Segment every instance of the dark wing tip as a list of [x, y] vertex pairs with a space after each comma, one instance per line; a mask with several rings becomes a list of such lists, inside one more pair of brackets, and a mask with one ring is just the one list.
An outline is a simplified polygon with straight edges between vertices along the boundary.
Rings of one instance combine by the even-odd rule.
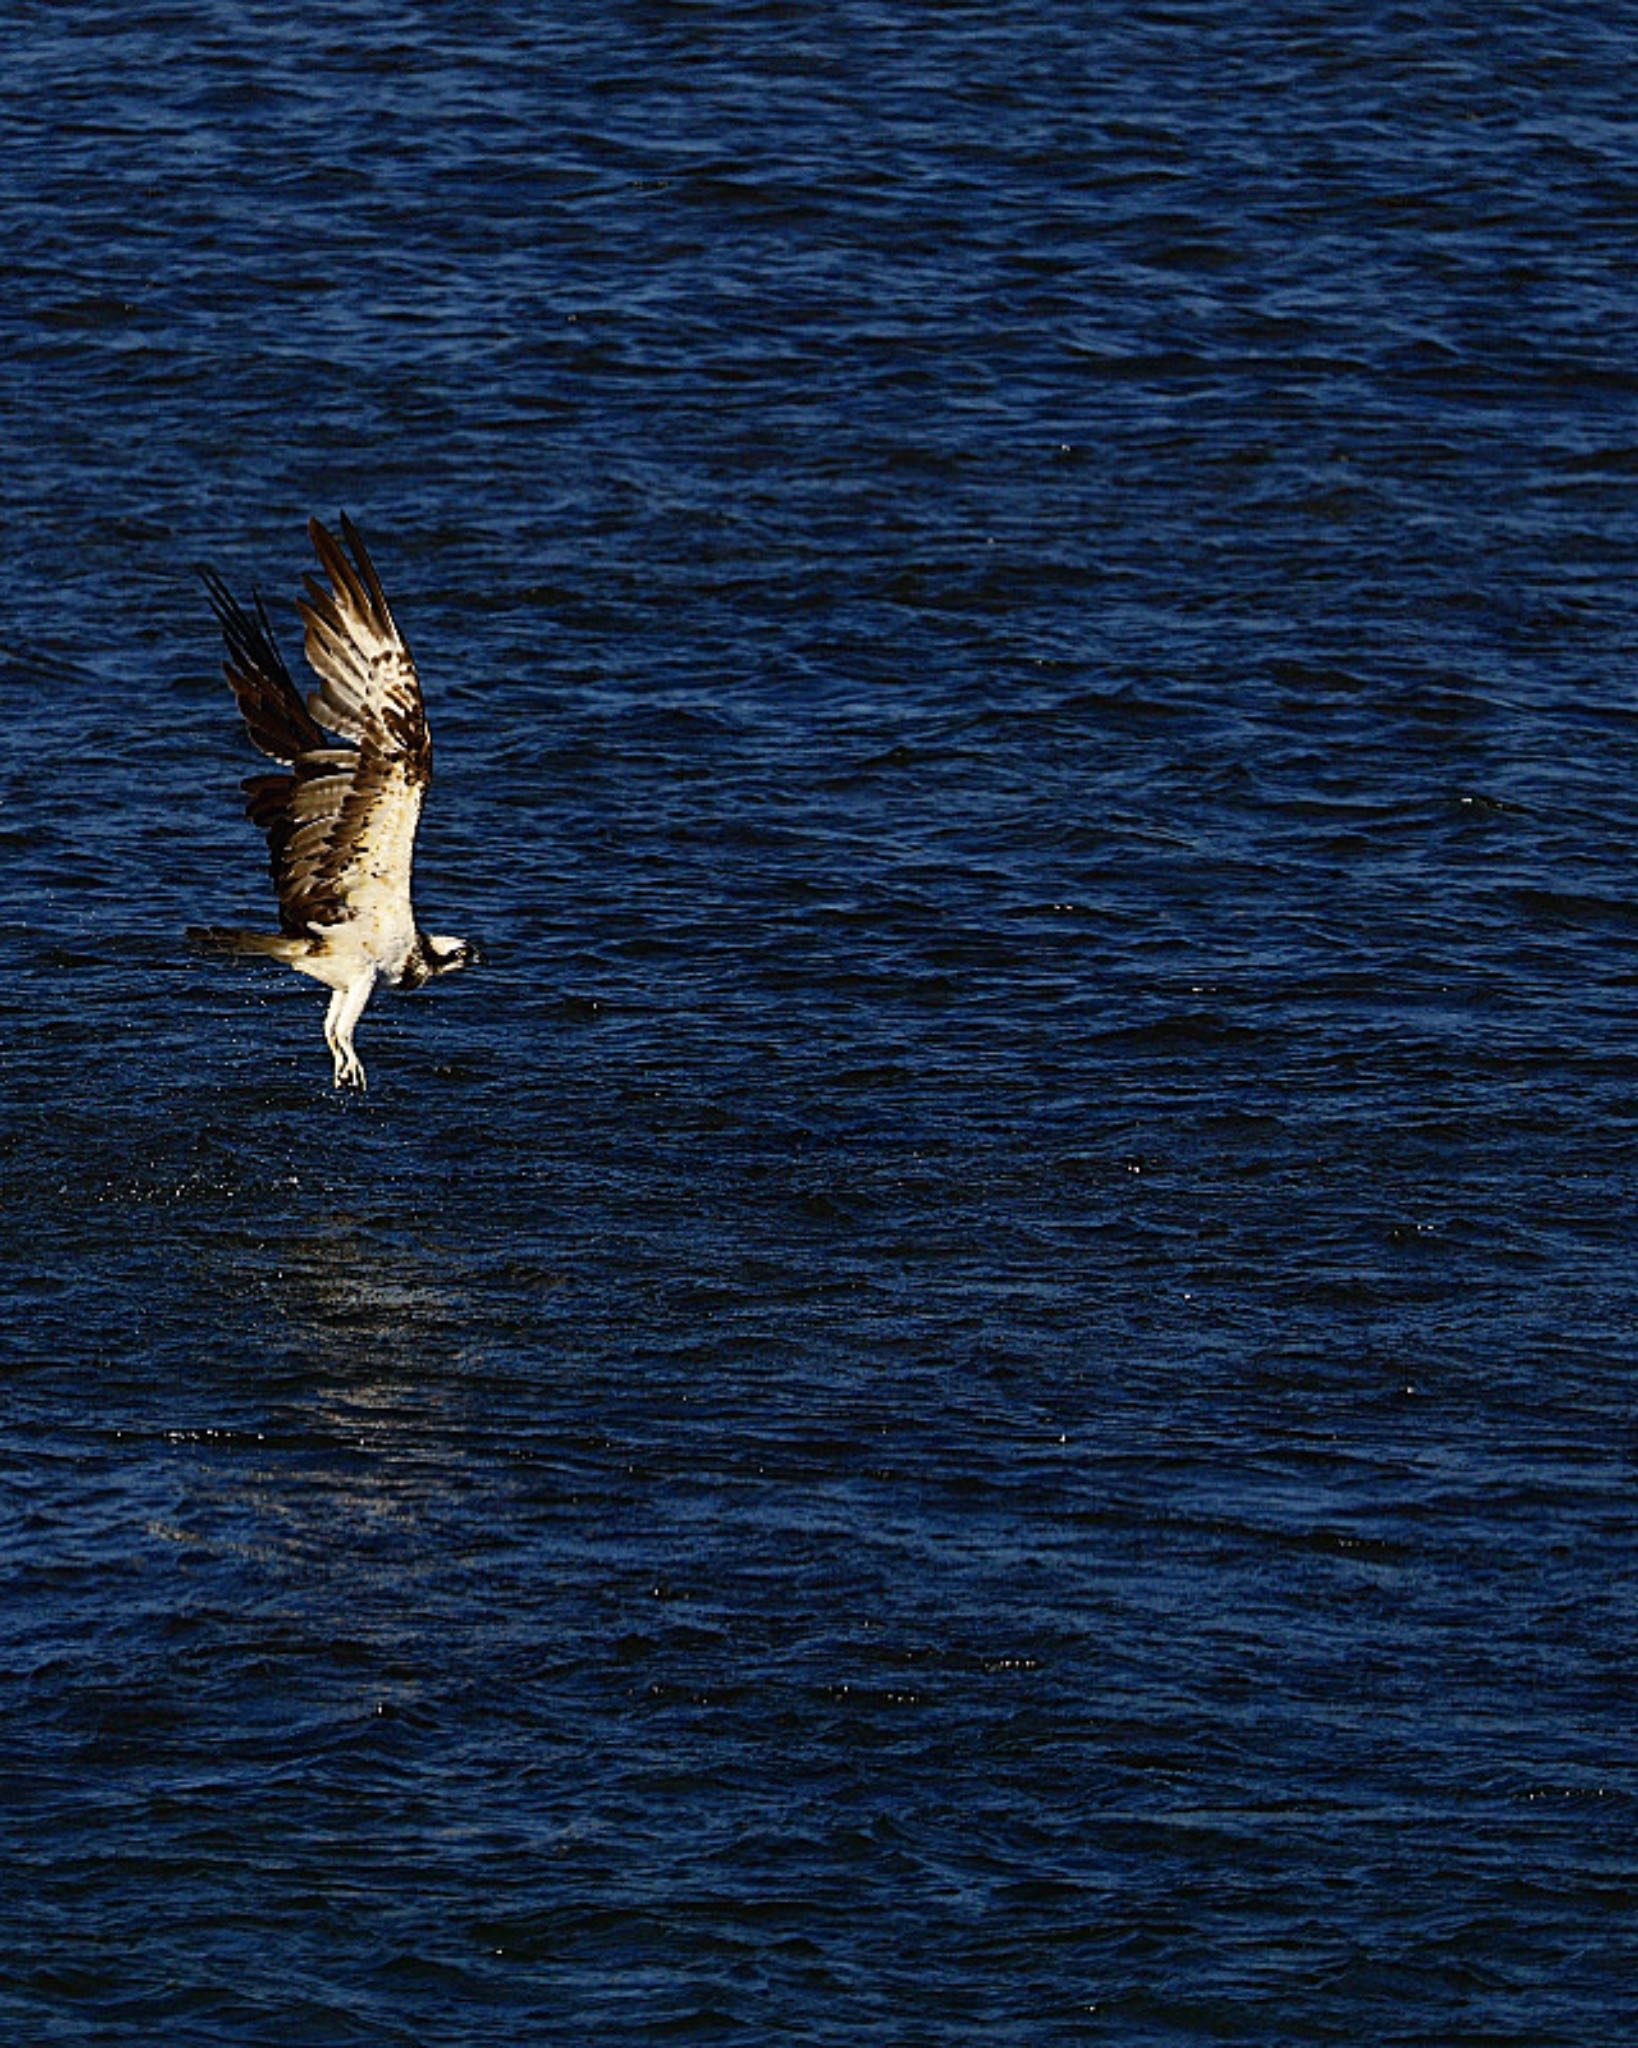
[[218, 621], [226, 628], [239, 613], [240, 607], [224, 577], [211, 563], [198, 563], [195, 569], [205, 586]]
[[222, 667], [254, 745], [274, 759], [289, 761], [310, 748], [324, 745], [324, 735], [297, 693], [277, 643], [261, 594], [253, 592], [250, 609], [237, 599], [223, 576], [208, 563], [198, 567], [222, 633], [225, 656]]
[[387, 637], [394, 638], [413, 661], [407, 641], [396, 623], [379, 576], [363, 536], [356, 524], [344, 510], [339, 516], [341, 542], [314, 516], [307, 522], [310, 541], [339, 598], [344, 596]]
[[328, 571], [332, 561], [342, 551], [335, 535], [315, 516], [311, 516], [307, 523], [308, 537], [315, 552]]

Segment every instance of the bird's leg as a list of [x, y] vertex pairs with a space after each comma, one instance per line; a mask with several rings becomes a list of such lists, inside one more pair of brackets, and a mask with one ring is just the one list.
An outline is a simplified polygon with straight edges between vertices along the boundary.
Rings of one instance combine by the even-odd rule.
[[360, 977], [334, 993], [325, 1019], [325, 1035], [334, 1059], [334, 1086], [354, 1086], [362, 1090], [366, 1087], [365, 1070], [353, 1047], [353, 1031], [373, 991], [374, 977], [373, 973]]

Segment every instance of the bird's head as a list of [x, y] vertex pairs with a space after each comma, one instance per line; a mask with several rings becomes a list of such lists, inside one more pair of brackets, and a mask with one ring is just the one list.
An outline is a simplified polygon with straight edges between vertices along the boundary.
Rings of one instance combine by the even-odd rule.
[[484, 956], [477, 942], [459, 937], [436, 935], [424, 935], [421, 944], [431, 975], [440, 975], [453, 972], [465, 966], [483, 964]]

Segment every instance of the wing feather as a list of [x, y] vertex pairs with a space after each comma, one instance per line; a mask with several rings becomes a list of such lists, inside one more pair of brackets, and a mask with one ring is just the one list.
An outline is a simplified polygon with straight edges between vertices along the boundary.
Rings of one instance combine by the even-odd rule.
[[283, 930], [292, 935], [356, 924], [370, 949], [389, 961], [415, 940], [411, 892], [414, 837], [432, 769], [432, 750], [418, 674], [360, 533], [343, 514], [343, 546], [315, 519], [308, 529], [328, 587], [309, 574], [298, 607], [306, 628], [304, 652], [320, 683], [304, 704], [280, 656], [259, 597], [252, 618], [209, 570], [205, 576], [228, 649], [224, 668], [253, 741], [288, 771], [249, 778], [244, 785], [248, 815], [266, 832]]
[[200, 570], [224, 636], [226, 656], [222, 667], [253, 743], [271, 758], [288, 764], [308, 749], [325, 745], [324, 736], [297, 690], [277, 646], [260, 594], [253, 594], [254, 615], [244, 610], [215, 569], [207, 566]]
[[312, 714], [364, 747], [377, 746], [384, 758], [400, 763], [406, 779], [426, 784], [432, 776], [432, 752], [419, 679], [408, 643], [397, 627], [363, 538], [345, 514], [340, 525], [353, 559], [316, 519], [308, 527], [318, 559], [331, 584], [328, 590], [310, 573], [305, 580], [306, 596], [297, 603], [306, 627], [305, 656], [321, 681], [309, 704]]

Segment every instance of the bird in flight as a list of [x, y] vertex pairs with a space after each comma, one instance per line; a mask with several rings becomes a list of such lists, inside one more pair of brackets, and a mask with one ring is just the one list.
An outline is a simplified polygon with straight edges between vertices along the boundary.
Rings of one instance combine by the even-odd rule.
[[213, 927], [190, 934], [208, 952], [260, 955], [279, 960], [333, 990], [324, 1025], [337, 1087], [365, 1088], [365, 1071], [353, 1044], [353, 1033], [378, 981], [406, 991], [481, 959], [478, 947], [460, 938], [428, 935], [416, 923], [410, 892], [414, 838], [432, 770], [432, 748], [418, 673], [360, 533], [344, 514], [340, 542], [314, 518], [308, 531], [329, 587], [309, 572], [297, 608], [305, 623], [305, 655], [321, 686], [303, 701], [278, 650], [260, 595], [247, 612], [214, 569], [202, 571], [226, 644], [224, 671], [252, 742], [282, 768], [245, 780], [246, 813], [266, 833], [279, 910], [277, 935]]

